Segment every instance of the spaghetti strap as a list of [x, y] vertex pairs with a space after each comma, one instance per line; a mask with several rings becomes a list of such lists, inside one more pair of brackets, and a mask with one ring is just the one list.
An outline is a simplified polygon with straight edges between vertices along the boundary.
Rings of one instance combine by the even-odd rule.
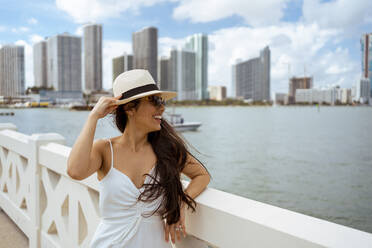
[[113, 167], [113, 150], [112, 143], [110, 139], [108, 139], [110, 145], [111, 155], [111, 164], [110, 171]]

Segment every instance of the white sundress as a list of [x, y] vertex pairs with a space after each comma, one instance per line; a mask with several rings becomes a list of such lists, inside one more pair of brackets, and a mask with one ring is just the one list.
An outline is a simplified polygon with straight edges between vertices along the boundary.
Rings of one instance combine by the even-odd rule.
[[[138, 196], [143, 192], [144, 188], [138, 189], [128, 176], [113, 167], [113, 150], [111, 140], [109, 140], [111, 151], [111, 168], [107, 174], [99, 183], [99, 190], [100, 194], [99, 201], [99, 209], [101, 216], [101, 220], [90, 243], [90, 248], [140, 248], [144, 247], [165, 248], [171, 248], [171, 242], [167, 243], [164, 238], [163, 220], [156, 213], [150, 217], [148, 217], [151, 213], [157, 209], [161, 202], [161, 197], [151, 202], [147, 202], [137, 201]], [[152, 179], [147, 175], [144, 183], [149, 183]], [[148, 174], [153, 175], [155, 166]]]

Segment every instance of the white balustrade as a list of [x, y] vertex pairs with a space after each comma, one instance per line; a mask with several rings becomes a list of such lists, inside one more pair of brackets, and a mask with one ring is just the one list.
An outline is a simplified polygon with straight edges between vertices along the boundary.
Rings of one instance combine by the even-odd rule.
[[[72, 180], [66, 173], [67, 160], [71, 147], [64, 146], [65, 140], [61, 135], [54, 133], [26, 135], [18, 132], [13, 124], [5, 123], [0, 123], [0, 207], [15, 223], [29, 239], [29, 247], [88, 247], [99, 221], [98, 198], [98, 182], [95, 174], [84, 180], [80, 181]], [[189, 235], [180, 242], [176, 242], [177, 248], [238, 247], [372, 247], [372, 234], [308, 216], [227, 193], [209, 188], [195, 199], [198, 204], [196, 213], [186, 212], [186, 228]], [[184, 181], [186, 187], [188, 182]]]

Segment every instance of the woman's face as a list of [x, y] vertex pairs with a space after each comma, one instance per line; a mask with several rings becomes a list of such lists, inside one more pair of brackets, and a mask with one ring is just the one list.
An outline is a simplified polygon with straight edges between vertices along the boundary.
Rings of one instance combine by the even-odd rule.
[[133, 113], [133, 119], [135, 124], [137, 128], [140, 128], [147, 132], [159, 131], [161, 128], [161, 123], [162, 115], [165, 109], [164, 104], [161, 102], [160, 94], [156, 94], [158, 95], [153, 95], [145, 97], [140, 99], [140, 102], [137, 109]]

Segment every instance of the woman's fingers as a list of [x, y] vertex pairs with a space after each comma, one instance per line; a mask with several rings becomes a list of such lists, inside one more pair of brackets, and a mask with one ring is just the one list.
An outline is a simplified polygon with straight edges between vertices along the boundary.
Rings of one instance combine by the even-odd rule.
[[176, 231], [176, 233], [178, 241], [182, 240], [181, 239], [181, 232], [180, 228], [181, 226], [178, 222], [176, 225], [176, 228], [178, 228]]
[[165, 223], [164, 224], [164, 233], [166, 242], [170, 241], [169, 240], [169, 235], [170, 235], [172, 243], [175, 244], [177, 238], [178, 242], [179, 240], [180, 242], [182, 233], [185, 238], [187, 236], [184, 223], [181, 221], [175, 224], [169, 225]]
[[181, 226], [182, 230], [181, 230], [183, 234], [184, 237], [186, 237], [187, 233], [186, 234], [185, 218], [185, 207], [184, 203], [182, 203], [181, 207], [180, 216], [181, 214], [180, 219], [180, 221], [179, 222]]
[[175, 226], [173, 223], [170, 227], [170, 234], [173, 245], [175, 242]]
[[186, 228], [183, 220], [181, 223], [181, 224], [183, 236], [186, 237], [187, 233], [186, 232]]
[[164, 230], [165, 240], [167, 242], [169, 242], [169, 225], [168, 225], [164, 222], [163, 221], [164, 226]]
[[114, 105], [115, 103], [117, 106], [117, 103], [121, 97], [121, 95], [118, 96], [114, 97], [113, 98]]

